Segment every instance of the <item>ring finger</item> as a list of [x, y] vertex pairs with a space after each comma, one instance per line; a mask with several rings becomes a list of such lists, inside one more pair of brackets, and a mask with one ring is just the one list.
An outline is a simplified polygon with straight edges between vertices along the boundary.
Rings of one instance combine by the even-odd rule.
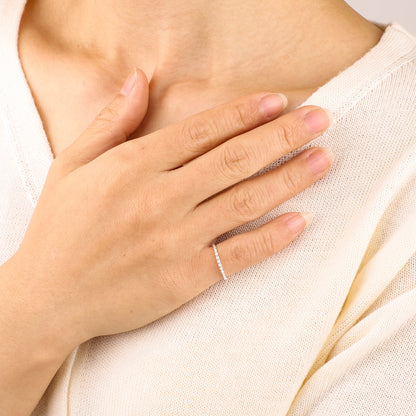
[[[307, 217], [299, 213], [286, 213], [276, 218], [254, 230], [236, 235], [216, 245], [224, 273], [227, 278], [231, 275], [260, 262], [277, 253], [282, 250], [300, 235], [311, 220], [313, 216]], [[206, 278], [198, 280], [199, 290], [201, 291], [224, 279], [216, 261], [215, 253], [212, 246], [207, 246], [201, 252], [199, 258], [200, 270], [206, 271]]]

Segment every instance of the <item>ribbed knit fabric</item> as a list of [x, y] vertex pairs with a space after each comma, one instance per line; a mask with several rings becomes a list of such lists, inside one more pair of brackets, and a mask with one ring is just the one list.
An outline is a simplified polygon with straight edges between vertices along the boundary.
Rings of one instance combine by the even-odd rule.
[[[255, 228], [288, 211], [311, 211], [316, 218], [300, 237], [279, 253], [220, 282], [174, 312], [142, 328], [122, 334], [96, 338], [81, 345], [65, 361], [32, 416], [99, 416], [103, 415], [168, 416], [305, 416], [416, 415], [416, 40], [402, 27], [395, 22], [387, 27], [381, 40], [371, 51], [312, 95], [306, 102], [329, 108], [335, 115], [335, 122], [324, 135], [263, 169], [262, 173], [282, 164], [306, 148], [320, 146], [332, 148], [335, 158], [329, 174], [312, 186], [259, 219], [221, 236], [218, 242], [235, 234]], [[53, 156], [17, 54], [17, 34], [25, 0], [1, 0], [0, 6], [0, 263], [8, 259], [18, 248], [40, 193]]]

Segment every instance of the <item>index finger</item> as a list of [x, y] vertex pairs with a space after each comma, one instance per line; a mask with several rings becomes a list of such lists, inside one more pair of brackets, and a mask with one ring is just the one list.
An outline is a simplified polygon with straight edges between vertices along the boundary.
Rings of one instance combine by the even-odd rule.
[[178, 123], [170, 125], [148, 135], [140, 138], [142, 144], [144, 139], [151, 141], [152, 153], [148, 156], [156, 163], [159, 170], [169, 170], [174, 169], [203, 154], [231, 138], [259, 126], [276, 118], [287, 107], [287, 98], [281, 93], [267, 93], [263, 92], [241, 97], [228, 103], [222, 104], [194, 115]]
[[[174, 172], [179, 178], [183, 184], [182, 192], [188, 196], [187, 201], [196, 204], [255, 174], [261, 169], [290, 152], [302, 146], [318, 137], [329, 127], [332, 117], [328, 110], [315, 106], [305, 106], [288, 113], [269, 123], [235, 137], [210, 151]], [[193, 178], [193, 181], [186, 181], [185, 178]]]

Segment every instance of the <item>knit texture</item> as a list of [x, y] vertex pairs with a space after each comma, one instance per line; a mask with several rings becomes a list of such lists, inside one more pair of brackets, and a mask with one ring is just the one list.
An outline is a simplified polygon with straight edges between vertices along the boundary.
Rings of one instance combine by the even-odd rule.
[[[305, 416], [415, 415], [416, 400], [416, 40], [397, 22], [387, 26], [380, 42], [363, 57], [313, 94], [306, 103], [327, 107], [334, 113], [334, 123], [324, 135], [262, 169], [259, 174], [281, 165], [305, 149], [316, 146], [329, 147], [336, 156], [330, 172], [321, 180], [260, 218], [219, 237], [217, 243], [238, 233], [254, 229], [288, 211], [313, 212], [314, 220], [304, 233], [281, 252], [220, 282], [170, 314], [142, 328], [117, 335], [94, 338], [75, 349], [59, 370], [32, 416], [94, 415], [187, 416]], [[18, 57], [17, 35], [25, 0], [1, 0], [0, 10], [0, 264], [12, 256], [21, 242], [53, 159], [51, 150]]]

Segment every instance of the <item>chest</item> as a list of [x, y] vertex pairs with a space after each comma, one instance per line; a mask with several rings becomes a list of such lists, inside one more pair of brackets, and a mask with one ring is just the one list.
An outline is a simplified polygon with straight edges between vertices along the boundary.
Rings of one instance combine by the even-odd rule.
[[[26, 80], [32, 94], [37, 111], [40, 117], [54, 157], [73, 142], [87, 127], [97, 115], [113, 98], [123, 83], [122, 77], [115, 77], [116, 71], [105, 71], [88, 61], [61, 54], [60, 52], [36, 46], [23, 29], [19, 42], [19, 56]], [[168, 94], [152, 86], [149, 92], [148, 109], [144, 119], [138, 122], [137, 130], [130, 137], [138, 137], [148, 134], [165, 126], [179, 121], [185, 118], [228, 99], [227, 95], [215, 91], [210, 93], [208, 98], [188, 89], [184, 92], [177, 88], [169, 89]]]
[[[27, 77], [36, 105], [39, 114], [54, 157], [68, 146], [84, 131], [97, 115], [113, 98], [120, 86], [114, 84], [114, 88], [94, 88], [89, 85], [97, 85], [93, 81], [87, 86], [88, 82], [81, 79], [71, 81], [64, 86], [60, 75], [53, 79], [45, 80], [27, 67]], [[143, 120], [139, 120], [135, 131], [131, 134], [131, 138], [140, 137], [151, 133], [171, 124], [176, 123], [202, 111], [228, 100], [221, 95], [213, 96], [206, 101], [194, 100], [190, 103], [189, 97], [178, 94], [168, 99], [161, 99], [157, 93], [150, 93], [147, 112]], [[199, 96], [195, 92], [195, 97]]]
[[[19, 41], [19, 53], [22, 67], [49, 142], [54, 157], [73, 142], [87, 127], [97, 115], [112, 99], [123, 83], [123, 79], [115, 79], [115, 71], [108, 72], [86, 60], [65, 55], [57, 51], [36, 46], [23, 29]], [[186, 83], [170, 86], [168, 90], [157, 87], [157, 82], [153, 79], [150, 83], [148, 109], [145, 117], [138, 125], [136, 130], [130, 137], [139, 137], [153, 132], [170, 124], [175, 123], [202, 111], [251, 93], [258, 92], [255, 88], [243, 84], [239, 90], [222, 88], [209, 88], [203, 85]], [[299, 91], [284, 92], [289, 97], [290, 107], [293, 108], [301, 104], [311, 93], [310, 89]], [[270, 91], [283, 91], [270, 84]]]

